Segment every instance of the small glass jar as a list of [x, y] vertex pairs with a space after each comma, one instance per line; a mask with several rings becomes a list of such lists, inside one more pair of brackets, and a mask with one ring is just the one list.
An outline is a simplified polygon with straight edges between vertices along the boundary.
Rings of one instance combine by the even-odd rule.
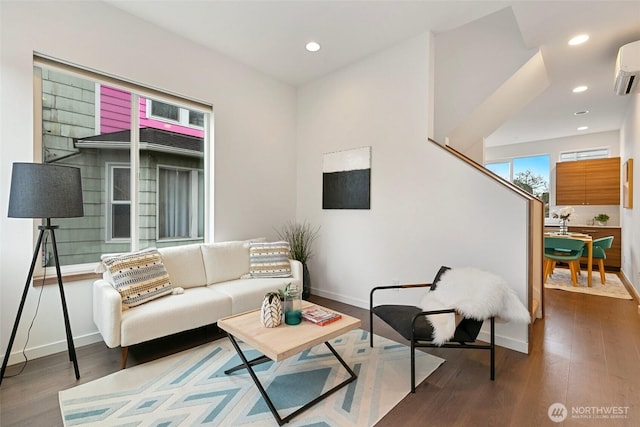
[[566, 219], [561, 219], [559, 225], [559, 234], [563, 235], [567, 235], [568, 233], [568, 220]]
[[298, 286], [290, 285], [285, 293], [284, 308], [285, 323], [288, 325], [299, 325], [302, 319], [301, 312], [301, 292]]

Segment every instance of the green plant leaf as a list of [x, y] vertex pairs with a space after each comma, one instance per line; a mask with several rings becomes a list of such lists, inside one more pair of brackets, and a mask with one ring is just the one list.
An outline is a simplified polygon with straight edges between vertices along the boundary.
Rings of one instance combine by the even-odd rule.
[[277, 230], [280, 239], [289, 242], [291, 249], [291, 258], [299, 261], [304, 264], [313, 256], [312, 248], [312, 244], [318, 236], [320, 227], [314, 228], [307, 222], [305, 221], [301, 223], [290, 221], [285, 224], [280, 230]]

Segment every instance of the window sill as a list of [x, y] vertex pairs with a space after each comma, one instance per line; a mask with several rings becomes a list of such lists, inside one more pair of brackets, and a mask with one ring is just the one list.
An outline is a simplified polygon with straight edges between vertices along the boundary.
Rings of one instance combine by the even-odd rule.
[[[99, 263], [92, 263], [88, 264], [81, 264], [61, 267], [61, 273], [63, 284], [73, 282], [88, 280], [95, 280], [101, 278], [103, 274], [94, 272], [98, 264]], [[33, 276], [32, 286], [36, 287], [44, 285], [58, 284], [56, 271], [55, 267], [47, 267], [45, 271], [41, 270]]]

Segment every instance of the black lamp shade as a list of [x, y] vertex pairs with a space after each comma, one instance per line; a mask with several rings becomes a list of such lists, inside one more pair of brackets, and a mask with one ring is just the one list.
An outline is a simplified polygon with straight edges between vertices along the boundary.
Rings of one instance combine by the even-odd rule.
[[8, 216], [16, 218], [66, 218], [83, 216], [83, 202], [81, 177], [79, 168], [48, 164], [30, 163], [13, 163]]

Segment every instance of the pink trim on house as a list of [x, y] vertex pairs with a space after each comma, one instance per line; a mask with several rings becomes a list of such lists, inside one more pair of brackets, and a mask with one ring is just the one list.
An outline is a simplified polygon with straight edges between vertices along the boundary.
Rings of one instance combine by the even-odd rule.
[[[107, 133], [124, 130], [128, 130], [130, 126], [130, 111], [131, 94], [125, 91], [107, 86], [101, 85], [100, 94], [100, 133]], [[204, 131], [183, 126], [179, 124], [168, 122], [147, 117], [146, 98], [139, 97], [140, 127], [147, 127], [167, 130], [186, 135], [200, 137], [204, 137]]]

